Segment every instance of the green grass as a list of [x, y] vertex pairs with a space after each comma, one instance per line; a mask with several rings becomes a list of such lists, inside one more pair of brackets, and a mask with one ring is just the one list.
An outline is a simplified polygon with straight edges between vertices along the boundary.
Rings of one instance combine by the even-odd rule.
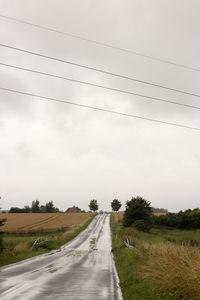
[[[163, 293], [154, 285], [146, 280], [141, 280], [139, 273], [139, 268], [143, 263], [144, 257], [138, 251], [137, 247], [140, 243], [144, 241], [153, 242], [158, 242], [165, 239], [165, 234], [163, 234], [161, 229], [156, 229], [149, 233], [138, 233], [134, 229], [130, 228], [125, 229], [120, 223], [114, 223], [113, 217], [111, 217], [112, 243], [112, 247], [114, 251], [114, 256], [117, 270], [120, 280], [120, 284], [122, 291], [124, 300], [174, 300], [178, 299], [173, 294], [167, 293]], [[137, 249], [130, 249], [126, 248], [123, 242], [126, 236], [129, 236], [131, 240], [131, 243], [135, 245]], [[166, 234], [169, 234], [168, 230]]]
[[[139, 235], [136, 237], [145, 242], [157, 243], [164, 242], [172, 242], [177, 244], [181, 244], [191, 246], [199, 246], [200, 244], [200, 229], [192, 230], [187, 230], [175, 229], [160, 227], [155, 227], [157, 228], [152, 228], [149, 233], [143, 232], [139, 232]], [[136, 230], [133, 228], [127, 228], [123, 231], [126, 236], [130, 236], [131, 239], [132, 237], [133, 243], [135, 240], [134, 235], [136, 234]]]
[[34, 250], [36, 251], [26, 251], [19, 253], [15, 253], [12, 251], [8, 251], [7, 254], [0, 255], [0, 265], [1, 267], [6, 265], [18, 262], [35, 256], [48, 252], [47, 250], [45, 251], [40, 251]]
[[[85, 224], [79, 227], [74, 230], [70, 230], [69, 228], [64, 230], [50, 233], [41, 232], [35, 233], [24, 233], [20, 234], [20, 233], [11, 234], [5, 233], [3, 236], [3, 240], [4, 250], [0, 254], [0, 266], [2, 266], [20, 261], [40, 254], [45, 253], [51, 250], [60, 248], [64, 244], [65, 244], [73, 239], [82, 231], [88, 226], [95, 216], [95, 213]], [[30, 249], [33, 243], [38, 237], [42, 237], [45, 240], [52, 240], [52, 242], [46, 244], [43, 251], [36, 250], [30, 251]], [[16, 246], [22, 245], [22, 250], [16, 250]], [[27, 249], [23, 249], [23, 243], [25, 245]]]

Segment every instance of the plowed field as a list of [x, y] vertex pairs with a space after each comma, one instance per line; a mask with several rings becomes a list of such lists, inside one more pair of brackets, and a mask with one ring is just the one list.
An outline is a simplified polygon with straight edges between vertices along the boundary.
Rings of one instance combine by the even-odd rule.
[[2, 228], [3, 232], [22, 233], [42, 231], [47, 232], [59, 230], [69, 227], [77, 227], [82, 225], [90, 218], [91, 214], [89, 213], [74, 213], [70, 214], [48, 213], [43, 214], [41, 213], [33, 213], [35, 214], [29, 213], [18, 213], [14, 214], [0, 214], [0, 219], [6, 218], [5, 224]]

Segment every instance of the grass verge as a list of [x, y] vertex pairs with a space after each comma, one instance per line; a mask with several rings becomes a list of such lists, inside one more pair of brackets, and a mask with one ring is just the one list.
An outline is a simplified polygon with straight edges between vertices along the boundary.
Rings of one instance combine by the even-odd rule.
[[[117, 270], [120, 280], [120, 284], [124, 300], [175, 300], [180, 299], [172, 292], [159, 289], [159, 286], [154, 283], [154, 281], [149, 278], [142, 278], [141, 273], [141, 268], [148, 259], [148, 254], [145, 250], [142, 243], [146, 240], [152, 241], [147, 233], [141, 233], [131, 228], [124, 228], [119, 221], [119, 223], [115, 223], [112, 215], [111, 217], [112, 243], [112, 247], [114, 251], [114, 256]], [[131, 238], [131, 242], [137, 249], [130, 249], [126, 248], [123, 241], [125, 240], [126, 236], [128, 236]], [[157, 266], [158, 269], [158, 263]]]
[[196, 247], [187, 246], [170, 243], [163, 243], [151, 244], [143, 244], [144, 259], [144, 263], [140, 268], [140, 273], [141, 277], [154, 283], [159, 287], [160, 291], [168, 291], [181, 299], [197, 300], [200, 299], [200, 256], [199, 249]]
[[[93, 214], [88, 221], [81, 226], [77, 227], [69, 228], [62, 231], [60, 230], [56, 232], [48, 233], [43, 232], [33, 233], [25, 233], [19, 234], [21, 233], [11, 234], [4, 234], [3, 238], [4, 244], [4, 250], [0, 254], [0, 266], [3, 266], [23, 260], [40, 254], [45, 253], [51, 250], [60, 248], [63, 245], [67, 243], [73, 239], [89, 225], [95, 216], [95, 214]], [[46, 244], [44, 250], [36, 250], [30, 251], [30, 248], [33, 243], [38, 237], [42, 237], [45, 240], [52, 240], [52, 242]]]

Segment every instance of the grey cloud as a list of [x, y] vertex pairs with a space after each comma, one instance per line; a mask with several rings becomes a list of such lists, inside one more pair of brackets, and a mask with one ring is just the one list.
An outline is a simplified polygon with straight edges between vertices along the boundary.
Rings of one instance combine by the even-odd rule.
[[[54, 199], [56, 206], [63, 208], [76, 204], [87, 210], [88, 201], [93, 197], [98, 199], [102, 209], [109, 210], [111, 199], [118, 197], [123, 203], [132, 196], [139, 194], [150, 200], [154, 206], [166, 207], [172, 210], [191, 208], [199, 205], [199, 134], [188, 130], [104, 113], [12, 94], [0, 91], [0, 156], [1, 164], [0, 175], [2, 202], [4, 208], [11, 206], [24, 206], [37, 198], [42, 202]], [[0, 0], [2, 13], [31, 22], [54, 28], [154, 56], [197, 67], [200, 63], [199, 58], [200, 45], [199, 40], [199, 19], [197, 15], [200, 4], [181, 0], [162, 2], [160, 0], [110, 1], [77, 0], [56, 2], [47, 0], [40, 1], [26, 0], [6, 1]], [[9, 21], [0, 19], [1, 30], [0, 35], [2, 43], [8, 44], [84, 64], [148, 81], [188, 91], [199, 93], [199, 74], [195, 72], [149, 60], [145, 58], [102, 47]], [[1, 67], [0, 74], [0, 84], [4, 86], [56, 98], [67, 99], [81, 103], [158, 119], [200, 127], [199, 112], [167, 104], [163, 104], [104, 90], [36, 75]], [[1, 61], [73, 78], [83, 80], [194, 105], [199, 105], [199, 100], [191, 97], [147, 86], [59, 63], [1, 48]]]

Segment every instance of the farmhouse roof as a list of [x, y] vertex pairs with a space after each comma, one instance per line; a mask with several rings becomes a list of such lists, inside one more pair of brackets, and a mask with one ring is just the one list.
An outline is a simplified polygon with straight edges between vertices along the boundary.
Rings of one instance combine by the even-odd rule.
[[78, 207], [74, 206], [70, 208], [69, 208], [64, 212], [66, 213], [76, 213], [81, 212], [81, 209]]

